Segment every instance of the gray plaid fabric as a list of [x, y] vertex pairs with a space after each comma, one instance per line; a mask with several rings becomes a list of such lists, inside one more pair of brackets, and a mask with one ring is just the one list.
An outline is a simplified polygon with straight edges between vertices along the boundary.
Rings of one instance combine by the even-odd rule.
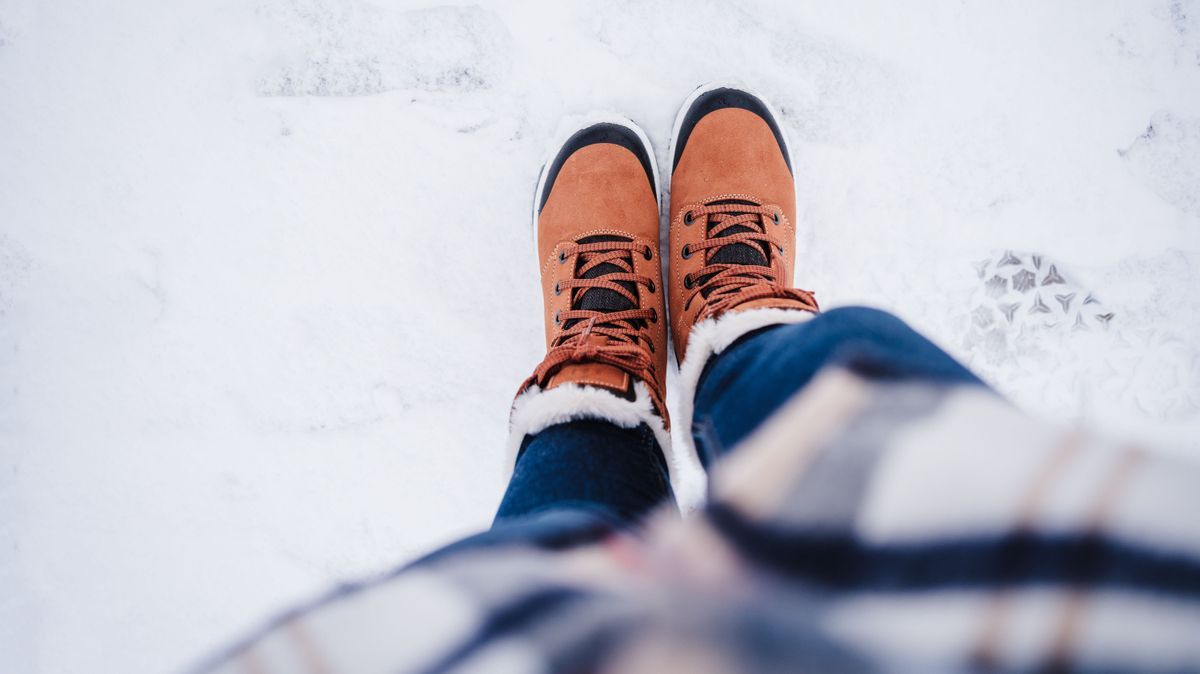
[[789, 402], [714, 471], [711, 500], [703, 511], [683, 520], [664, 512], [636, 532], [592, 527], [590, 534], [455, 548], [383, 578], [337, 592], [304, 610], [291, 612], [206, 667], [218, 672], [721, 672], [1025, 670], [1200, 671], [1200, 465], [1179, 457], [1036, 423], [984, 389], [870, 383], [842, 371], [830, 371]]

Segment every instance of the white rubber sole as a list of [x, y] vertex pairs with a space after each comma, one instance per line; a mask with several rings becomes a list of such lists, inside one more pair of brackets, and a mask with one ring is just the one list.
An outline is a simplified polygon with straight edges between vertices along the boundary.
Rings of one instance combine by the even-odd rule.
[[[590, 113], [586, 115], [565, 118], [560, 124], [559, 132], [545, 156], [538, 178], [531, 210], [532, 227], [535, 258], [537, 249], [539, 210], [545, 188], [550, 166], [568, 140], [576, 133], [596, 124], [605, 123], [621, 126], [635, 133], [649, 158], [652, 171], [656, 204], [661, 214], [662, 207], [662, 185], [656, 156], [649, 138], [643, 129], [629, 118], [613, 113]], [[539, 267], [541, 261], [537, 260]]]

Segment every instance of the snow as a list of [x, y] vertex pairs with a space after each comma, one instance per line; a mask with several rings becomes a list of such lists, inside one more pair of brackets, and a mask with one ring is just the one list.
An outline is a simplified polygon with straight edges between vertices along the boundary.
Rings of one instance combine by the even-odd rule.
[[[828, 307], [863, 301], [895, 311], [976, 368], [1024, 409], [1066, 423], [1086, 423], [1195, 454], [1200, 439], [1200, 3], [1179, 1], [890, 3], [520, 2], [458, 6], [358, 0], [255, 0], [251, 2], [0, 0], [0, 598], [0, 669], [6, 672], [176, 671], [276, 610], [338, 581], [375, 573], [487, 525], [500, 493], [508, 404], [541, 355], [540, 307], [527, 213], [539, 162], [564, 116], [602, 110], [622, 111], [646, 127], [663, 163], [675, 108], [695, 85], [736, 77], [772, 98], [793, 136], [802, 216], [798, 279]], [[978, 269], [992, 269], [1008, 250], [1045, 257], [1080, 293], [1092, 293], [1113, 316], [1108, 329], [1029, 320], [981, 326], [972, 319], [990, 301]]]

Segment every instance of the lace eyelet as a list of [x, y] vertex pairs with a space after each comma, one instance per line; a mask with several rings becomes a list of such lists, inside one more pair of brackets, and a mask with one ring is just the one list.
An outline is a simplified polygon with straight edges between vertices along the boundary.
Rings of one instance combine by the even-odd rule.
[[652, 307], [651, 311], [653, 312], [651, 317], [650, 320], [651, 322], [657, 324], [658, 322], [658, 318], [657, 309]]
[[653, 252], [651, 247], [647, 246], [644, 250], [643, 255], [646, 260], [651, 260], [653, 256]]
[[564, 264], [567, 260], [567, 256], [565, 252], [566, 251], [560, 251], [559, 256], [559, 260], [560, 264]]
[[777, 246], [777, 248], [780, 254], [783, 254], [785, 251], [784, 247], [782, 246]]
[[691, 289], [695, 286], [690, 275], [685, 275], [683, 281], [685, 289]]
[[653, 293], [655, 293], [656, 289], [656, 287], [653, 281], [651, 281], [648, 285], [648, 292]]
[[561, 295], [561, 286], [559, 282], [556, 282], [554, 289], [554, 293], [557, 297], [557, 295]]
[[689, 245], [685, 244], [681, 250], [681, 257], [684, 259], [689, 259], [692, 254]]
[[561, 324], [561, 311], [556, 311], [555, 315], [554, 316], [554, 323], [557, 325]]
[[694, 214], [689, 210], [684, 213], [683, 220], [685, 226], [690, 226], [694, 224], [695, 220]]
[[777, 211], [772, 214], [772, 218], [773, 222], [777, 225], [781, 223], [781, 220], [780, 213]]

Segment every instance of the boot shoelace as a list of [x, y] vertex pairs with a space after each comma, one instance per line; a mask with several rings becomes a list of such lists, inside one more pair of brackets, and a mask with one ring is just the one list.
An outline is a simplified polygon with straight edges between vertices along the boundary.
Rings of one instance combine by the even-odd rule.
[[[767, 231], [767, 220], [777, 225], [781, 223], [782, 211], [777, 207], [756, 202], [740, 201], [739, 203], [711, 202], [684, 212], [684, 225], [700, 224], [707, 227], [706, 237], [701, 243], [683, 246], [682, 254], [685, 259], [696, 253], [704, 254], [705, 266], [696, 272], [686, 275], [683, 280], [685, 289], [691, 290], [684, 300], [684, 311], [699, 296], [707, 302], [696, 318], [697, 323], [747, 301], [764, 298], [777, 298], [795, 300], [817, 311], [817, 304], [812, 292], [792, 287], [779, 278], [770, 258], [784, 252], [783, 243]], [[732, 244], [745, 244], [758, 247], [765, 255], [766, 264], [714, 263], [710, 261], [716, 251]]]
[[[556, 324], [567, 326], [558, 336], [544, 360], [522, 387], [535, 383], [542, 387], [563, 365], [573, 363], [600, 362], [618, 368], [646, 383], [657, 399], [661, 397], [652, 356], [653, 343], [640, 333], [647, 323], [657, 323], [658, 317], [656, 308], [642, 309], [637, 293], [629, 290], [625, 284], [644, 285], [653, 293], [655, 289], [652, 278], [635, 273], [631, 256], [636, 254], [652, 260], [653, 252], [649, 246], [632, 241], [603, 241], [568, 245], [559, 254], [559, 264], [565, 264], [574, 254], [581, 256], [573, 278], [559, 281], [554, 293], [568, 292], [572, 294], [569, 310], [558, 312], [554, 318]], [[633, 308], [613, 311], [602, 311], [578, 308], [584, 294], [594, 289], [603, 289], [616, 293], [628, 301]], [[616, 267], [621, 271], [606, 273], [590, 278], [583, 278], [589, 271], [606, 264]], [[589, 338], [594, 335], [608, 337], [605, 344], [594, 344]]]

